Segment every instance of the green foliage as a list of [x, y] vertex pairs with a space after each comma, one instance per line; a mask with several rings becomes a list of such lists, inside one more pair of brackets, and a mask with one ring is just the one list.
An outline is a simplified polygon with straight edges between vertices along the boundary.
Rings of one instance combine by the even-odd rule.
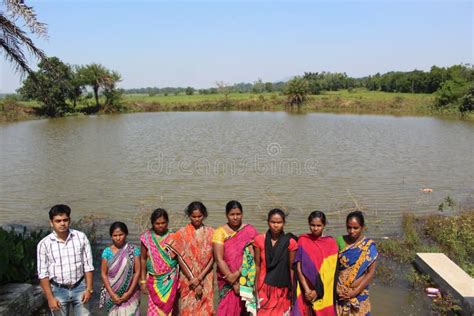
[[123, 90], [119, 89], [116, 89], [116, 83], [120, 81], [121, 77], [119, 73], [114, 71], [106, 71], [108, 72], [107, 76], [103, 78], [102, 84], [103, 90], [103, 94], [105, 97], [104, 112], [116, 112], [121, 110], [121, 101]]
[[463, 96], [461, 104], [459, 107], [460, 112], [463, 113], [471, 111], [474, 111], [474, 85], [471, 85], [464, 96]]
[[271, 82], [267, 82], [263, 85], [265, 86], [265, 91], [269, 93], [273, 92], [273, 84]]
[[441, 84], [440, 89], [436, 93], [435, 107], [439, 109], [440, 108], [444, 108], [450, 106], [458, 106], [461, 104], [458, 104], [462, 97], [467, 91], [467, 87], [464, 82], [458, 81], [448, 80]]
[[415, 226], [416, 224], [414, 215], [410, 214], [403, 214], [402, 225], [403, 235], [403, 239], [393, 239], [385, 240], [381, 241], [378, 245], [379, 250], [384, 256], [389, 257], [398, 262], [407, 263], [413, 261], [416, 255], [416, 251], [421, 248], [420, 245], [420, 239]]
[[265, 85], [262, 80], [262, 79], [259, 78], [258, 80], [253, 83], [252, 92], [256, 94], [260, 94], [264, 92], [265, 90]]
[[308, 83], [309, 89], [309, 93], [314, 95], [318, 95], [323, 91], [337, 91], [343, 89], [353, 88], [355, 84], [355, 79], [348, 77], [346, 73], [337, 73], [323, 72], [319, 73], [305, 72], [303, 77]]
[[459, 306], [460, 304], [459, 300], [454, 299], [452, 295], [448, 293], [448, 294], [445, 295], [439, 298], [434, 299], [433, 301], [432, 310], [435, 312], [440, 315], [451, 315], [453, 314], [458, 315], [462, 310], [463, 309]]
[[406, 275], [407, 279], [410, 284], [412, 288], [425, 288], [431, 286], [432, 284], [430, 276], [427, 274], [420, 273], [412, 267], [411, 267]]
[[65, 100], [72, 95], [74, 87], [71, 81], [73, 76], [71, 67], [65, 64], [56, 57], [51, 57], [40, 62], [38, 66], [39, 70], [29, 75], [23, 83], [23, 85], [18, 91], [24, 98], [37, 100], [41, 102], [41, 113], [51, 117], [62, 116], [70, 109]]
[[93, 91], [97, 109], [100, 110], [101, 106], [99, 102], [99, 93], [100, 89], [103, 89], [103, 93], [106, 99], [104, 106], [104, 111], [107, 112], [115, 111], [120, 109], [120, 99], [123, 92], [116, 91], [116, 85], [121, 79], [119, 72], [112, 71], [100, 64], [93, 63], [85, 66], [81, 66], [77, 67], [77, 80], [83, 85], [91, 87]]
[[38, 242], [49, 233], [41, 230], [37, 231], [27, 232], [26, 227], [22, 232], [18, 232], [12, 229], [8, 231], [0, 228], [0, 257], [0, 284], [3, 284], [11, 282], [25, 282], [33, 280], [36, 274], [36, 247]]
[[302, 77], [297, 76], [287, 82], [284, 93], [287, 97], [287, 103], [291, 106], [295, 105], [300, 106], [304, 103], [306, 99], [309, 92], [309, 88], [308, 81]]
[[417, 70], [406, 72], [392, 71], [382, 75], [378, 73], [372, 76], [360, 79], [368, 90], [375, 91], [411, 93], [433, 93], [440, 89], [445, 81], [454, 81], [463, 84], [474, 81], [474, 71], [472, 65], [466, 64], [468, 65], [456, 65], [446, 68], [434, 66], [430, 69], [430, 72], [425, 72]]
[[[27, 100], [36, 100], [40, 102], [39, 114], [52, 117], [61, 116], [77, 111], [88, 113], [94, 113], [102, 109], [106, 112], [113, 112], [121, 110], [121, 103], [122, 91], [116, 89], [116, 85], [121, 79], [121, 75], [114, 71], [110, 71], [101, 65], [97, 64], [72, 67], [62, 62], [57, 57], [52, 57], [38, 64], [39, 70], [29, 76], [23, 83], [23, 86], [17, 91]], [[102, 94], [106, 98], [102, 108], [99, 102], [99, 89], [102, 89]], [[86, 90], [86, 86], [92, 86], [93, 94], [89, 93], [85, 96], [82, 95]], [[90, 98], [95, 97], [95, 106], [91, 106]], [[78, 109], [75, 108], [78, 102], [82, 106]]]
[[195, 91], [195, 89], [191, 87], [187, 87], [185, 91], [185, 94], [188, 95], [193, 95]]
[[474, 227], [474, 211], [462, 214], [461, 215], [448, 217], [439, 215], [437, 216], [431, 216], [428, 218], [423, 226], [423, 230], [426, 235], [440, 246], [443, 252], [454, 261], [458, 264], [469, 274], [474, 277], [474, 230], [471, 228]]

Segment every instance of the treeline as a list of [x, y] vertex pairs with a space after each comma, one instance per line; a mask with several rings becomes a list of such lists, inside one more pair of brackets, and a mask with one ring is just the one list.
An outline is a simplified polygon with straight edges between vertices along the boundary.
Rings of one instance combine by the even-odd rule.
[[[327, 91], [337, 91], [343, 89], [365, 88], [371, 91], [396, 92], [403, 93], [433, 93], [440, 89], [441, 85], [447, 81], [452, 81], [462, 83], [472, 83], [474, 80], [474, 71], [472, 65], [464, 64], [447, 67], [442, 67], [432, 66], [429, 72], [417, 70], [406, 72], [394, 71], [383, 74], [379, 73], [365, 77], [359, 78], [350, 77], [345, 73], [333, 72], [306, 72], [302, 75], [303, 79], [307, 81], [310, 94], [317, 95]], [[219, 87], [214, 87], [203, 89], [196, 89], [192, 87], [166, 87], [162, 88], [154, 87], [136, 89], [127, 89], [123, 92], [130, 94], [147, 94], [152, 95], [163, 94], [167, 95], [180, 94], [219, 94]], [[287, 82], [264, 82], [259, 79], [252, 83], [236, 83], [227, 87], [231, 92], [238, 93], [246, 93], [283, 92]]]
[[427, 72], [416, 70], [408, 72], [389, 72], [382, 75], [378, 74], [362, 79], [365, 81], [364, 86], [369, 90], [375, 91], [411, 93], [435, 93], [445, 81], [474, 82], [474, 74], [473, 67], [469, 65], [455, 65], [450, 67], [446, 68], [434, 66]]
[[361, 78], [352, 78], [343, 73], [333, 73], [327, 72], [315, 73], [307, 72], [302, 76], [297, 77], [291, 80], [287, 83], [286, 93], [289, 97], [289, 103], [294, 104], [301, 104], [305, 99], [306, 94], [318, 95], [326, 91], [337, 91], [342, 89], [365, 88], [371, 91], [375, 91], [405, 93], [425, 93], [429, 94], [436, 93], [436, 98], [433, 107], [440, 110], [451, 109], [462, 112], [474, 111], [474, 70], [473, 66], [468, 64], [464, 65], [460, 64], [449, 67], [440, 67], [434, 66], [427, 72], [417, 70], [406, 72], [389, 72], [382, 75], [378, 73], [372, 76]]
[[189, 95], [198, 94], [203, 95], [220, 94], [224, 84], [231, 93], [248, 93], [283, 92], [286, 82], [264, 82], [260, 79], [259, 79], [253, 83], [246, 83], [242, 82], [231, 85], [226, 85], [221, 82], [216, 82], [216, 87], [202, 89], [198, 89], [191, 87], [165, 87], [161, 88], [155, 87], [151, 87], [131, 89], [125, 89], [123, 93], [130, 94], [146, 94], [150, 96], [159, 95], [175, 95], [184, 94]]

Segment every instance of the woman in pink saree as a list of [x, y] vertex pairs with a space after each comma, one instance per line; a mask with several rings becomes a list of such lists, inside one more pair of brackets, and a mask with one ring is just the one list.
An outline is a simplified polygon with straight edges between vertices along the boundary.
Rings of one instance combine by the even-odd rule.
[[216, 229], [213, 236], [213, 249], [215, 258], [218, 268], [217, 274], [219, 291], [219, 303], [217, 309], [217, 315], [228, 316], [238, 316], [247, 314], [246, 310], [245, 303], [240, 294], [241, 282], [241, 276], [246, 278], [248, 271], [241, 270], [245, 249], [251, 249], [250, 245], [257, 233], [256, 229], [250, 224], [242, 224], [243, 211], [242, 206], [238, 201], [229, 201], [226, 206], [226, 214], [228, 223]]

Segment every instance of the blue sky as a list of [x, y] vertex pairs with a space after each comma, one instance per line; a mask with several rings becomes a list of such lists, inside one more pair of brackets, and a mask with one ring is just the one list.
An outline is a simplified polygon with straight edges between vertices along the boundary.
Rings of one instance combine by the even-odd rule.
[[[432, 65], [445, 66], [461, 63], [473, 63], [473, 1], [220, 1], [146, 1], [118, 0], [70, 1], [26, 1], [34, 7], [40, 20], [48, 24], [49, 39], [35, 41], [49, 56], [56, 56], [70, 64], [99, 63], [122, 74], [121, 87], [127, 88], [176, 86], [213, 87], [218, 80], [230, 83], [255, 81], [259, 78], [265, 81], [278, 81], [308, 71], [346, 72], [350, 76], [357, 77], [394, 70], [406, 71], [415, 69], [428, 70]], [[10, 65], [0, 57], [0, 93], [11, 92], [20, 86], [21, 81]]]

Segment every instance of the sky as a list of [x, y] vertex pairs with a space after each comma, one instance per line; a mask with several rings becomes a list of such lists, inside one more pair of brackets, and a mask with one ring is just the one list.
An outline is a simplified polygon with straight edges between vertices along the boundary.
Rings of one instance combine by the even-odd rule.
[[[204, 1], [70, 0], [25, 1], [35, 9], [40, 21], [48, 25], [49, 40], [33, 38], [36, 44], [50, 56], [55, 56], [72, 65], [99, 63], [110, 69], [118, 71], [122, 76], [121, 88], [161, 87], [174, 86], [202, 88], [215, 87], [218, 80], [226, 83], [253, 82], [259, 79], [274, 82], [288, 79], [306, 72], [346, 72], [349, 76], [358, 77], [391, 71], [429, 70], [432, 65], [449, 66], [461, 63], [473, 63], [474, 44], [473, 39], [473, 1], [389, 1], [318, 1], [280, 0]], [[11, 93], [21, 85], [21, 77], [15, 73], [0, 49], [0, 93]]]

